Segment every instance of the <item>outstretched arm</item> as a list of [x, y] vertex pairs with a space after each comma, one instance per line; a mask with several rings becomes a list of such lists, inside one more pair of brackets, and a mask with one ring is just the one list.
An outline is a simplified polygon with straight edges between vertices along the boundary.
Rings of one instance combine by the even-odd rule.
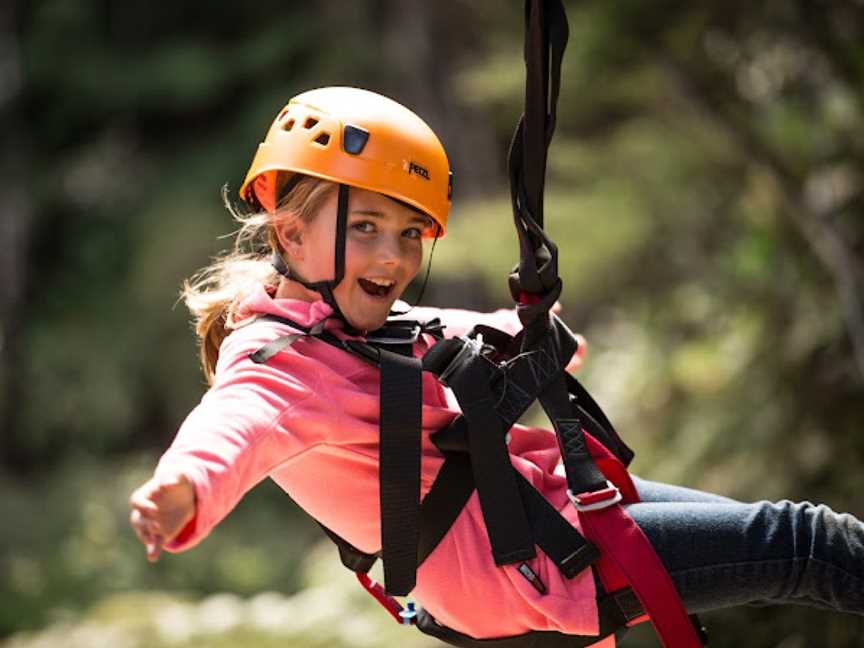
[[[249, 359], [249, 353], [260, 347], [270, 334], [264, 328], [262, 336], [255, 331], [229, 336], [223, 346], [216, 382], [182, 424], [171, 446], [163, 455], [152, 477], [130, 496], [130, 521], [137, 536], [146, 548], [148, 558], [154, 562], [163, 551], [176, 552], [187, 550], [202, 541], [248, 491], [268, 475], [274, 466], [289, 460], [310, 444], [318, 442], [318, 426], [303, 426], [303, 422], [291, 413], [300, 402], [317, 400], [316, 392], [309, 386], [317, 384], [321, 364], [291, 353], [285, 353], [271, 363], [258, 365]], [[279, 420], [296, 419], [297, 433], [290, 433]]]

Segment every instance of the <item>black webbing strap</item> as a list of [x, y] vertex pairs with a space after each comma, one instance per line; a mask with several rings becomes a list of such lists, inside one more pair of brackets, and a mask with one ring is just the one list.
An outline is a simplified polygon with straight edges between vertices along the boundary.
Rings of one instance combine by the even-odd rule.
[[515, 299], [523, 306], [529, 305], [520, 298], [523, 292], [544, 297], [544, 303], [540, 308], [520, 309], [520, 316], [524, 324], [549, 309], [555, 298], [545, 299], [552, 291], [560, 291], [557, 267], [557, 248], [543, 231], [543, 195], [548, 147], [555, 129], [560, 81], [561, 63], [568, 38], [568, 24], [561, 0], [527, 0], [525, 6], [525, 45], [526, 83], [525, 110], [516, 127], [508, 158], [514, 219], [520, 246], [520, 260], [518, 273], [510, 276], [511, 290]]
[[538, 545], [549, 558], [553, 560], [565, 578], [573, 578], [600, 558], [600, 554], [596, 547], [582, 536], [546, 499], [528, 480], [514, 469], [519, 485], [523, 503]]
[[[429, 556], [456, 520], [475, 489], [474, 477], [471, 467], [472, 460], [467, 453], [466, 425], [463, 417], [459, 417], [446, 429], [451, 431], [450, 437], [443, 443], [450, 449], [444, 450], [438, 438], [441, 432], [434, 433], [432, 439], [445, 455], [445, 461], [431, 489], [423, 500], [421, 511], [421, 530], [418, 566]], [[597, 560], [600, 556], [595, 547], [582, 536], [533, 486], [527, 479], [511, 467], [523, 506], [536, 543], [556, 564], [565, 577], [572, 578]]]
[[347, 226], [349, 201], [349, 186], [345, 184], [339, 184], [338, 197], [335, 248], [335, 273], [332, 285], [333, 290], [340, 283], [344, 276]]
[[586, 648], [614, 634], [619, 641], [627, 632], [626, 619], [618, 607], [615, 599], [610, 597], [598, 600], [598, 607], [600, 627], [598, 636], [583, 636], [569, 635], [552, 631], [534, 631], [518, 636], [495, 638], [475, 639], [439, 624], [432, 616], [422, 609], [418, 613], [416, 625], [423, 632], [457, 648]]
[[295, 342], [296, 340], [306, 336], [306, 333], [296, 333], [282, 336], [268, 343], [251, 354], [249, 356], [252, 361], [258, 364], [263, 364]]
[[584, 435], [582, 420], [574, 415], [563, 371], [556, 380], [552, 382], [540, 396], [540, 402], [553, 425], [560, 445], [560, 449], [570, 491], [575, 494], [600, 490], [606, 487], [607, 481], [605, 476], [599, 469], [589, 452]]
[[505, 440], [506, 430], [494, 410], [494, 403], [489, 385], [489, 376], [482, 371], [479, 364], [474, 364], [472, 369], [463, 372], [451, 385], [468, 424], [468, 443], [473, 474], [496, 565], [502, 565], [529, 560], [535, 557], [534, 537], [524, 509], [513, 504], [519, 501], [518, 485], [510, 460]]
[[445, 460], [431, 488], [424, 498], [421, 507], [420, 534], [417, 558], [418, 568], [438, 545], [453, 525], [474, 491], [474, 484], [470, 459], [466, 453], [444, 451]]
[[411, 320], [397, 320], [387, 321], [381, 328], [367, 334], [367, 340], [341, 339], [325, 328], [326, 319], [318, 322], [311, 327], [307, 327], [287, 318], [270, 314], [258, 316], [257, 320], [274, 321], [287, 325], [301, 332], [282, 336], [268, 343], [249, 356], [256, 363], [263, 363], [290, 346], [296, 340], [305, 336], [314, 337], [335, 347], [353, 354], [377, 366], [380, 364], [379, 350], [382, 346], [402, 355], [411, 356], [413, 352], [413, 344], [421, 333], [427, 333], [440, 340], [444, 326], [437, 317], [425, 323]]
[[378, 556], [374, 554], [366, 554], [319, 522], [318, 525], [333, 542], [337, 546], [342, 564], [348, 569], [356, 573], [367, 573], [378, 559]]
[[525, 206], [539, 226], [543, 227], [543, 196], [548, 146], [555, 129], [558, 96], [560, 88], [560, 69], [569, 34], [566, 16], [560, 0], [528, 0], [525, 4], [525, 38], [524, 55], [526, 68], [525, 109], [521, 122], [521, 171], [520, 176], [525, 192]]
[[386, 592], [391, 595], [404, 596], [412, 590], [416, 581], [417, 551], [419, 540], [419, 520], [421, 455], [422, 367], [420, 359], [401, 355], [385, 349], [379, 349], [381, 374], [379, 466], [382, 552]]
[[519, 501], [519, 491], [505, 441], [507, 429], [495, 410], [495, 402], [490, 385], [494, 365], [479, 357], [476, 361], [466, 363], [451, 376], [449, 384], [455, 395], [468, 425], [468, 446], [471, 457], [471, 466], [491, 544], [495, 562], [498, 566], [532, 559], [536, 554], [533, 535], [524, 510], [512, 504]]
[[602, 409], [578, 380], [569, 373], [565, 373], [568, 390], [572, 396], [572, 400], [578, 411], [584, 427], [620, 460], [625, 467], [629, 466], [635, 454], [624, 442], [617, 433], [614, 427], [608, 419]]
[[249, 356], [252, 361], [258, 364], [263, 364], [279, 353], [287, 348], [298, 339], [308, 336], [320, 336], [324, 331], [324, 324], [326, 320], [322, 320], [310, 328], [302, 327], [298, 324], [283, 319], [276, 316], [264, 316], [264, 319], [272, 319], [285, 323], [289, 323], [303, 332], [284, 335], [264, 345]]
[[[578, 345], [573, 335], [560, 319], [554, 318], [549, 322], [538, 319], [533, 321], [523, 330], [521, 344], [521, 353], [507, 363], [506, 380], [499, 410], [503, 412], [503, 406], [508, 404], [508, 409], [517, 408], [509, 422], [511, 426], [521, 414], [519, 410], [527, 407], [554, 381], [560, 379], [564, 372], [564, 368], [575, 352]], [[528, 403], [524, 402], [528, 398]]]

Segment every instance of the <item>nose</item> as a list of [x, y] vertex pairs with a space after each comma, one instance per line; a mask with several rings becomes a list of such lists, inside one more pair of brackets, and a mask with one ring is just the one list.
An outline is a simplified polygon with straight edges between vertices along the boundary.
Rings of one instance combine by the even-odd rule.
[[379, 238], [379, 244], [376, 251], [379, 262], [387, 265], [394, 266], [398, 264], [402, 257], [401, 241], [399, 235], [388, 235]]

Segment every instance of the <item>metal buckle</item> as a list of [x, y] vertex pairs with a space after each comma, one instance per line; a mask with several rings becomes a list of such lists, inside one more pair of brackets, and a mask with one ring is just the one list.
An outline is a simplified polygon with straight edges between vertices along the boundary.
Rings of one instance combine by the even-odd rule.
[[617, 487], [607, 480], [605, 488], [599, 490], [586, 492], [574, 495], [570, 489], [567, 490], [568, 497], [576, 509], [581, 512], [585, 512], [599, 510], [609, 507], [618, 503], [622, 500], [622, 495]]
[[483, 340], [482, 335], [478, 335], [476, 339], [465, 337], [458, 338], [464, 342], [462, 347], [455, 355], [447, 366], [438, 377], [439, 382], [445, 386], [449, 387], [448, 380], [451, 375], [462, 363], [468, 357], [479, 355], [483, 347]]
[[[417, 340], [421, 332], [421, 326], [416, 322], [409, 330], [404, 327], [392, 326], [390, 328], [389, 335], [367, 335], [366, 341], [370, 343], [383, 345], [414, 344]], [[401, 331], [405, 331], [405, 337], [401, 337], [393, 334]], [[380, 330], [388, 333], [387, 325]]]

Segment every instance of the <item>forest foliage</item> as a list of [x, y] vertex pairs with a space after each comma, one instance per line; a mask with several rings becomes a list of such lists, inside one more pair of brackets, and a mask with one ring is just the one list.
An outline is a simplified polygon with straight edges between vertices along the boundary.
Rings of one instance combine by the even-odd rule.
[[[0, 10], [0, 161], [6, 192], [0, 207], [0, 503], [0, 646], [78, 645], [222, 645], [372, 646], [427, 641], [386, 628], [387, 618], [358, 600], [347, 575], [330, 568], [336, 554], [317, 547], [317, 530], [272, 484], [262, 484], [200, 548], [150, 567], [126, 526], [126, 497], [150, 469], [204, 389], [187, 314], [177, 300], [180, 283], [228, 245], [233, 225], [219, 198], [223, 183], [235, 191], [269, 122], [290, 96], [310, 87], [345, 84], [379, 90], [414, 108], [440, 134], [456, 176], [452, 229], [436, 248], [425, 303], [486, 309], [508, 305], [506, 275], [518, 256], [506, 185], [505, 152], [523, 101], [521, 2], [389, 0], [233, 3], [10, 0]], [[561, 248], [564, 319], [589, 340], [582, 378], [636, 452], [635, 473], [748, 499], [811, 499], [864, 516], [860, 495], [864, 439], [864, 4], [807, 0], [700, 2], [568, 1], [571, 32], [547, 183], [546, 228]], [[759, 608], [708, 614], [714, 646], [856, 646], [862, 623], [851, 617], [804, 609]], [[623, 646], [655, 645], [640, 630]]]

